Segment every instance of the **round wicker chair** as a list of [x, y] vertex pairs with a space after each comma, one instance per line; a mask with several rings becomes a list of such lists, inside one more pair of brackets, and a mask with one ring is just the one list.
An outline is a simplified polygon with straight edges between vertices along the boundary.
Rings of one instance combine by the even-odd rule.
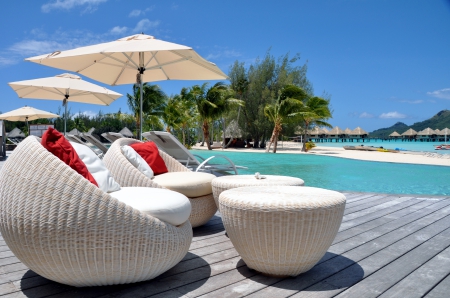
[[[137, 140], [128, 138], [120, 138], [113, 143], [103, 158], [104, 163], [111, 173], [114, 178], [121, 186], [128, 187], [151, 187], [164, 188], [143, 174], [131, 164], [123, 154], [121, 150], [121, 146], [128, 145], [138, 142]], [[189, 220], [193, 228], [194, 227], [198, 227], [208, 222], [213, 217], [217, 210], [217, 207], [214, 200], [213, 193], [201, 197], [189, 198], [192, 206], [192, 211]], [[164, 161], [169, 172], [191, 172], [191, 171], [169, 155], [163, 151], [159, 150], [160, 155]]]
[[161, 274], [177, 264], [186, 255], [192, 240], [192, 230], [189, 220], [179, 226], [174, 226], [139, 211], [118, 201], [92, 184], [44, 148], [37, 138], [31, 136], [22, 141], [7, 160], [0, 172], [0, 231], [7, 245], [20, 261], [37, 273], [51, 280], [73, 286], [92, 286], [131, 283], [151, 279]]

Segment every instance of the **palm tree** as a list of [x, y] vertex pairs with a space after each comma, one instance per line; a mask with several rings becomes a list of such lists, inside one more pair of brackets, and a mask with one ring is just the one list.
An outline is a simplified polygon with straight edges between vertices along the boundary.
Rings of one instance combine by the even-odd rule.
[[264, 114], [270, 121], [274, 123], [274, 127], [271, 138], [265, 152], [269, 152], [271, 147], [272, 143], [274, 144], [273, 153], [276, 153], [278, 138], [282, 130], [283, 124], [287, 123], [293, 119], [291, 118], [297, 114], [301, 109], [303, 105], [301, 100], [295, 98], [287, 97], [285, 93], [282, 92], [274, 104], [267, 104], [264, 109]]
[[[144, 114], [151, 115], [161, 115], [163, 105], [165, 101], [166, 97], [165, 93], [162, 91], [158, 85], [150, 85], [144, 82], [143, 87], [143, 94], [142, 109]], [[133, 95], [127, 94], [127, 103], [129, 108], [132, 112], [136, 120], [136, 127], [140, 127], [140, 88], [139, 84], [133, 84]], [[137, 135], [138, 139], [140, 139], [140, 135]]]
[[208, 83], [204, 83], [203, 85], [196, 85], [188, 89], [183, 88], [181, 92], [182, 97], [189, 101], [195, 103], [200, 118], [202, 123], [202, 129], [204, 137], [207, 143], [208, 149], [212, 150], [209, 137], [209, 123], [214, 120], [220, 118], [225, 113], [229, 111], [232, 105], [237, 104], [242, 105], [242, 101], [232, 98], [232, 93], [228, 87], [228, 86], [221, 82], [219, 82], [208, 89]]
[[301, 112], [297, 114], [299, 117], [299, 119], [302, 123], [303, 137], [303, 141], [302, 152], [306, 152], [306, 147], [307, 137], [308, 131], [312, 125], [331, 127], [333, 126], [325, 121], [333, 116], [329, 107], [329, 100], [320, 97], [312, 96], [307, 96], [303, 103], [303, 107]]

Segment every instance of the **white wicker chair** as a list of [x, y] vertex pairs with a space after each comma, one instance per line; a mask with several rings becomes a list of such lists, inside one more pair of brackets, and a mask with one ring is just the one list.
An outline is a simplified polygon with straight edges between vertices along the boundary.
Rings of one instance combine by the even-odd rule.
[[189, 220], [179, 226], [174, 226], [147, 215], [115, 199], [92, 184], [43, 147], [37, 138], [30, 136], [20, 143], [5, 163], [0, 173], [0, 229], [4, 240], [16, 257], [32, 270], [48, 279], [73, 286], [91, 286], [130, 283], [151, 279], [161, 274], [177, 264], [186, 255], [192, 240], [192, 230]]
[[[117, 140], [113, 143], [104, 157], [103, 160], [106, 166], [110, 171], [115, 180], [122, 186], [127, 187], [151, 187], [164, 188], [143, 174], [131, 164], [123, 154], [120, 147], [124, 145], [129, 145], [140, 141], [128, 138], [122, 138]], [[198, 227], [208, 222], [217, 211], [217, 207], [214, 200], [213, 193], [201, 197], [189, 198], [192, 206], [192, 211], [189, 220], [191, 223], [192, 227]], [[166, 165], [169, 172], [191, 172], [191, 171], [169, 155], [159, 149], [159, 153]]]

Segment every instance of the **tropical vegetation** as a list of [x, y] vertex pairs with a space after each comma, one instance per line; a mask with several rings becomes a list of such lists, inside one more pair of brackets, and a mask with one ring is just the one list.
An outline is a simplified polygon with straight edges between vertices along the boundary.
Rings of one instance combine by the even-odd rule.
[[[268, 152], [273, 145], [273, 152], [276, 152], [278, 140], [284, 138], [300, 134], [306, 135], [307, 131], [315, 126], [329, 126], [327, 121], [332, 115], [330, 107], [330, 98], [326, 93], [320, 97], [315, 96], [312, 84], [307, 77], [307, 63], [300, 63], [300, 54], [286, 54], [276, 58], [269, 51], [261, 58], [257, 58], [251, 63], [236, 61], [231, 65], [228, 74], [230, 82], [206, 83], [183, 87], [178, 94], [167, 95], [157, 84], [143, 83], [142, 131], [157, 130], [164, 130], [173, 134], [188, 148], [197, 142], [203, 142], [210, 150], [212, 141], [220, 141], [225, 148], [237, 142], [258, 148], [266, 148]], [[95, 133], [100, 137], [101, 133], [109, 131], [116, 132], [127, 126], [139, 139], [140, 111], [140, 85], [133, 85], [130, 93], [126, 95], [129, 113], [118, 112], [105, 114], [100, 111], [97, 115], [75, 114], [69, 109], [68, 113], [67, 130], [76, 129], [83, 132], [95, 126]], [[54, 124], [56, 129], [63, 131], [63, 115], [60, 108], [57, 113], [62, 117], [55, 119], [39, 119], [29, 123]], [[15, 126], [25, 131], [25, 122], [6, 122], [6, 130], [10, 132]], [[306, 137], [302, 150], [306, 150]]]

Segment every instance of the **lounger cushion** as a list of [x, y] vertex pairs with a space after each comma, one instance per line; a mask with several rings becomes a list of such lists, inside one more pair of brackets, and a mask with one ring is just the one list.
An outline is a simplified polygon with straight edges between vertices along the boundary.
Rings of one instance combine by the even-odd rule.
[[98, 186], [96, 181], [84, 163], [80, 158], [77, 153], [73, 147], [65, 137], [59, 132], [55, 129], [50, 127], [43, 135], [41, 141], [42, 146], [57, 157], [82, 176], [88, 180], [95, 185]]
[[159, 219], [175, 226], [177, 226], [187, 221], [191, 212], [191, 205], [187, 197], [179, 193], [167, 189], [163, 189], [144, 187], [123, 187], [118, 191], [110, 193], [111, 196], [128, 205], [146, 214], [148, 214]]
[[158, 148], [154, 142], [146, 142], [142, 143], [141, 142], [137, 142], [130, 145], [147, 163], [153, 171], [155, 175], [163, 174], [168, 172], [167, 168], [164, 161], [159, 154]]
[[91, 174], [95, 179], [100, 189], [105, 192], [111, 192], [116, 191], [120, 189], [120, 185], [115, 181], [110, 172], [106, 167], [103, 162], [90, 148], [85, 145], [73, 142], [70, 143], [76, 151], [78, 155], [83, 162], [86, 166]]
[[121, 147], [121, 151], [131, 164], [135, 167], [142, 173], [149, 178], [152, 179], [154, 175], [154, 172], [145, 160], [130, 146], [126, 145], [125, 145]]
[[179, 192], [190, 198], [193, 198], [202, 196], [207, 195], [212, 193], [212, 189], [211, 182], [215, 177], [213, 174], [196, 172], [171, 172], [163, 174], [154, 177], [153, 181], [162, 186], [166, 188], [174, 191]]

